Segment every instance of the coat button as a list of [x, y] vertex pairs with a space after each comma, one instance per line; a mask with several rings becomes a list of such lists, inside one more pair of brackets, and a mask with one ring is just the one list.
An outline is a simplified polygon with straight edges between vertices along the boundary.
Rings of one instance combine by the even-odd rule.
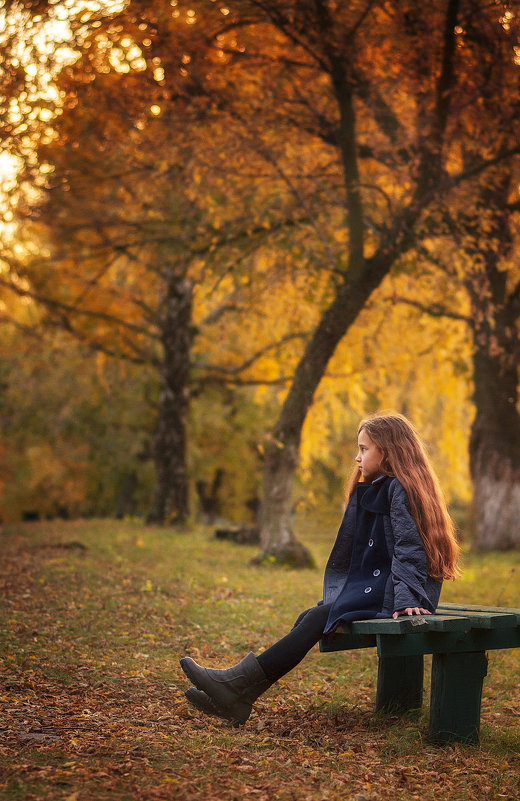
[[366, 587], [364, 591], [365, 593], [366, 594], [371, 592], [372, 588], [370, 587]]
[[379, 576], [381, 571], [378, 569], [377, 569], [373, 571], [373, 576], [377, 577], [378, 576]]
[[373, 547], [374, 543], [374, 541], [371, 537], [371, 539], [369, 539], [368, 544], [369, 547]]

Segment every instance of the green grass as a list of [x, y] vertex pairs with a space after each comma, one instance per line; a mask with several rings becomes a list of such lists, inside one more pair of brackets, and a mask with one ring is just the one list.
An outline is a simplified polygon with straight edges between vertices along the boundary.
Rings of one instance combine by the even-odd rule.
[[[220, 720], [205, 717], [190, 708], [183, 697], [187, 683], [178, 662], [185, 653], [212, 666], [230, 665], [251, 649], [257, 653], [286, 632], [300, 611], [321, 598], [322, 571], [339, 521], [300, 520], [297, 532], [314, 553], [320, 569], [302, 571], [249, 565], [256, 548], [215, 541], [209, 529], [194, 527], [183, 531], [143, 527], [139, 522], [91, 521], [34, 523], [8, 527], [2, 534], [2, 581], [0, 724], [0, 798], [79, 801], [171, 799], [327, 799], [472, 801], [520, 798], [519, 651], [492, 652], [483, 696], [481, 745], [436, 747], [426, 741], [428, 702], [422, 712], [396, 718], [373, 715], [377, 662], [374, 649], [326, 655], [314, 649], [302, 664], [261, 698], [246, 726], [237, 730]], [[479, 556], [465, 553], [463, 578], [444, 586], [442, 600], [520, 607], [519, 581], [520, 551]]]

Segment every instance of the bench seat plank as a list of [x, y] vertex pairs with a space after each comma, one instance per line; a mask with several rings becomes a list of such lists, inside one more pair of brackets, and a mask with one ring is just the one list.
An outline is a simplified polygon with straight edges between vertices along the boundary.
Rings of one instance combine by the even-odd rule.
[[448, 616], [452, 615], [458, 617], [462, 615], [467, 618], [472, 622], [472, 627], [485, 628], [504, 628], [513, 627], [520, 622], [514, 613], [509, 613], [467, 610], [452, 610], [443, 608], [439, 608], [438, 612], [444, 616]]
[[423, 654], [473, 652], [520, 647], [520, 627], [508, 629], [479, 629], [473, 628], [465, 633], [427, 631], [410, 635], [402, 635], [391, 637], [384, 635], [377, 635], [378, 656], [399, 656]]
[[401, 617], [397, 619], [377, 619], [352, 622], [352, 632], [361, 633], [369, 633], [394, 635], [428, 630], [439, 631], [457, 631], [464, 632], [469, 630], [472, 626], [471, 622], [465, 615], [449, 615], [445, 616], [439, 615]]
[[518, 625], [520, 622], [520, 609], [503, 607], [481, 606], [481, 605], [450, 603], [442, 603], [437, 607], [437, 612], [441, 614], [447, 614], [453, 612], [465, 613], [476, 612], [480, 612], [485, 614], [492, 613], [497, 613], [512, 614], [516, 616]]
[[449, 605], [438, 606], [437, 614], [444, 615], [453, 615], [458, 616], [462, 615], [472, 620], [479, 621], [479, 628], [508, 628], [508, 626], [515, 626], [520, 625], [520, 616], [515, 609], [510, 609], [509, 611], [499, 612], [488, 609], [476, 610], [478, 609], [454, 609]]
[[449, 609], [460, 610], [492, 612], [503, 612], [520, 614], [520, 609], [508, 607], [503, 607], [474, 604], [465, 604], [453, 602], [441, 602], [438, 606], [439, 609], [444, 608]]

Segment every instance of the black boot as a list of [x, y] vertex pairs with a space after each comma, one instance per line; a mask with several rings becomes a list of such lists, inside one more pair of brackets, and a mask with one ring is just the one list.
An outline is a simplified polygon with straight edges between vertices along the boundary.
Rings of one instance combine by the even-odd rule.
[[196, 689], [195, 687], [190, 687], [185, 691], [185, 695], [190, 704], [206, 714], [216, 716], [227, 719], [225, 716], [204, 691]]
[[[187, 657], [180, 660], [181, 667], [192, 683], [200, 690], [204, 691], [215, 706], [219, 710], [219, 714], [237, 725], [245, 723], [250, 716], [253, 702], [273, 683], [269, 681], [253, 653], [249, 652], [243, 660], [233, 667], [224, 670], [206, 669]], [[196, 706], [205, 711], [202, 702]], [[188, 696], [189, 701], [194, 700]], [[201, 701], [198, 695], [197, 700]]]

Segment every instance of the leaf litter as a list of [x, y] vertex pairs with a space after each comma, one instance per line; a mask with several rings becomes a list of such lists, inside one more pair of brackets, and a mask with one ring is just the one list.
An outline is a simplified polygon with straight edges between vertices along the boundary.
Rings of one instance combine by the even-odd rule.
[[[208, 718], [190, 707], [184, 696], [186, 685], [177, 657], [188, 651], [217, 666], [242, 657], [241, 639], [268, 641], [281, 625], [270, 620], [277, 601], [283, 614], [284, 576], [260, 575], [230, 551], [236, 565], [226, 565], [227, 553], [213, 547], [205, 530], [197, 534], [219, 575], [238, 573], [242, 589], [254, 576], [270, 588], [270, 594], [253, 591], [258, 609], [265, 598], [268, 622], [255, 634], [242, 608], [249, 601], [243, 589], [240, 602], [215, 609], [215, 599], [228, 604], [230, 593], [206, 594], [201, 573], [196, 582], [183, 581], [192, 559], [185, 534], [162, 539], [144, 564], [133, 548], [135, 523], [123, 535], [108, 522], [95, 527], [85, 524], [22, 525], [4, 539], [0, 679], [0, 796], [16, 800], [123, 801], [212, 799], [226, 801], [247, 797], [293, 801], [377, 801], [515, 799], [520, 797], [520, 773], [517, 669], [518, 651], [501, 654], [499, 676], [490, 667], [490, 694], [483, 699], [483, 732], [480, 746], [451, 745], [439, 749], [426, 741], [427, 714], [383, 718], [373, 716], [374, 656], [353, 653], [345, 669], [345, 656], [312, 653], [300, 667], [260, 698], [247, 725], [237, 730], [219, 718]], [[163, 565], [166, 555], [177, 571], [169, 579]], [[84, 548], [58, 548], [60, 542], [83, 542]], [[302, 595], [307, 580], [291, 577]]]

